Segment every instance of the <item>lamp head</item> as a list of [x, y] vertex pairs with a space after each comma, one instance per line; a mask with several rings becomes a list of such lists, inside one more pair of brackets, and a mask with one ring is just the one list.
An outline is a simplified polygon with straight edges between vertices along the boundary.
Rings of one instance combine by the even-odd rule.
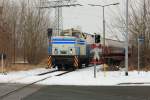
[[119, 5], [119, 3], [115, 3], [112, 5]]

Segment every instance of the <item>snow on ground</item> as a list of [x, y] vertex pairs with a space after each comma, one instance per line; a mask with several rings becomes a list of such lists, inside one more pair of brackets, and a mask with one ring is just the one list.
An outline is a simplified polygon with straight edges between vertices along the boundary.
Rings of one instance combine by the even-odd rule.
[[[36, 75], [43, 72], [51, 71], [49, 70], [55, 70], [53, 69], [36, 69], [28, 71], [24, 71], [7, 73], [7, 75], [0, 74], [0, 83], [17, 83], [28, 84], [46, 77], [51, 76], [50, 78], [44, 81], [38, 83], [36, 84], [45, 85], [74, 85], [91, 86], [98, 86], [103, 85], [110, 86], [115, 85], [115, 86], [121, 83], [145, 83], [147, 84], [140, 84], [143, 85], [150, 85], [150, 72], [147, 72], [141, 71], [139, 75], [137, 71], [133, 71], [129, 72], [129, 76], [125, 76], [124, 72], [122, 71], [107, 71], [104, 76], [104, 72], [102, 71], [98, 71], [96, 76], [98, 77], [94, 78], [94, 69], [93, 67], [89, 67], [89, 68], [82, 69], [71, 72], [67, 74], [65, 74], [61, 76], [54, 76], [59, 73], [57, 72], [48, 74], [39, 76]], [[97, 69], [99, 69], [99, 66], [97, 66]], [[137, 85], [139, 84], [135, 84]]]
[[124, 73], [125, 72], [115, 71], [111, 71], [105, 73], [105, 75], [103, 71], [101, 71], [97, 72], [96, 78], [94, 78], [94, 73], [93, 69], [95, 68], [91, 67], [89, 68], [78, 70], [74, 72], [67, 74], [63, 76], [57, 77], [53, 77], [47, 80], [41, 82], [38, 84], [49, 85], [84, 85], [88, 86], [90, 85], [94, 86], [97, 85], [95, 86], [104, 85], [116, 85], [122, 83], [130, 83], [145, 82], [147, 82], [145, 83], [150, 82], [150, 72], [140, 72], [139, 76], [137, 71], [129, 72], [129, 76], [125, 76]]

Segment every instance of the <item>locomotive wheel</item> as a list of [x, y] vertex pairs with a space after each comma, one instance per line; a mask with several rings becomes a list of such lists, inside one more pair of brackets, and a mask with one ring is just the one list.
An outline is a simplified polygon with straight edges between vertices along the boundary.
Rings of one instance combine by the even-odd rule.
[[75, 68], [76, 67], [72, 66], [67, 70], [72, 71], [76, 70], [75, 69]]
[[58, 71], [62, 71], [64, 69], [62, 67], [58, 67]]
[[82, 65], [79, 61], [78, 68], [81, 69], [82, 69]]

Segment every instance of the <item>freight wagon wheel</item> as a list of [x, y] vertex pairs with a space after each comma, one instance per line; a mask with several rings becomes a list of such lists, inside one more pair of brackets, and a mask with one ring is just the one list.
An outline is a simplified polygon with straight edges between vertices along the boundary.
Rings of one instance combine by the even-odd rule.
[[62, 68], [60, 67], [58, 67], [58, 71], [62, 71]]
[[90, 61], [90, 59], [88, 59], [87, 58], [85, 67], [89, 67]]
[[88, 61], [85, 65], [85, 67], [88, 67], [89, 65]]

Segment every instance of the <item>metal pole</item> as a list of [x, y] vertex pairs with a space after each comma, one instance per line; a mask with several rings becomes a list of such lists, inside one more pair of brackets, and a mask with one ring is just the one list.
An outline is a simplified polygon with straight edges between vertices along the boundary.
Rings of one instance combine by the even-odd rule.
[[[103, 59], [105, 59], [105, 6], [102, 6], [103, 10]], [[106, 64], [103, 64], [104, 74], [105, 77], [106, 75], [105, 70], [106, 72], [105, 65]]]
[[13, 34], [14, 32], [14, 65], [16, 61], [16, 39], [15, 41], [16, 37], [15, 28]]
[[3, 63], [4, 65], [3, 58], [3, 52], [1, 56], [1, 61], [2, 73], [4, 73], [4, 68]]
[[96, 62], [94, 62], [94, 78], [96, 78]]
[[128, 0], [126, 0], [126, 33], [125, 37], [126, 39], [125, 52], [125, 65], [126, 71], [125, 72], [125, 76], [128, 76]]
[[[105, 6], [103, 6], [103, 44], [105, 48], [105, 8], [104, 10]], [[104, 53], [104, 52], [103, 51], [103, 53]]]
[[140, 67], [140, 46], [139, 37], [138, 39], [138, 73], [139, 75]]
[[[14, 43], [14, 65], [16, 61], [16, 24], [14, 24], [13, 27], [13, 33], [14, 37], [13, 35]], [[12, 5], [14, 5], [14, 1], [12, 1]]]
[[60, 34], [59, 29], [59, 23], [60, 25], [59, 19], [60, 17], [59, 12], [60, 14], [59, 9], [61, 8], [58, 8], [58, 28], [57, 26], [58, 30], [58, 36], [60, 36], [59, 32]]

